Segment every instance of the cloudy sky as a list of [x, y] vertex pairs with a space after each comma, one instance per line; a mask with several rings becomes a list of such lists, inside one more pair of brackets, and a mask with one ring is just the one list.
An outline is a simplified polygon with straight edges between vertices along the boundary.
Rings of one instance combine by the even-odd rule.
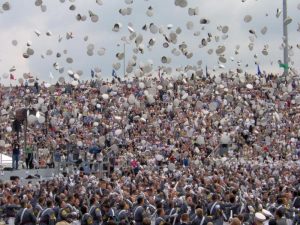
[[[68, 80], [67, 70], [83, 71], [82, 79], [89, 79], [91, 69], [100, 68], [102, 78], [111, 77], [113, 63], [121, 62], [121, 67], [116, 73], [123, 76], [123, 61], [116, 58], [116, 54], [123, 51], [122, 37], [129, 37], [130, 33], [127, 27], [130, 22], [137, 35], [143, 34], [144, 54], [136, 54], [138, 66], [149, 62], [153, 63], [155, 69], [159, 66], [166, 66], [174, 69], [188, 65], [197, 65], [197, 62], [202, 61], [202, 68], [214, 69], [218, 72], [224, 70], [235, 69], [239, 66], [248, 72], [256, 72], [255, 62], [259, 63], [262, 70], [273, 72], [282, 72], [277, 63], [282, 57], [282, 51], [280, 47], [282, 43], [282, 15], [276, 18], [276, 10], [282, 8], [282, 0], [247, 0], [243, 2], [239, 0], [188, 0], [188, 5], [184, 8], [174, 5], [175, 0], [132, 0], [133, 4], [126, 4], [124, 0], [103, 0], [103, 5], [96, 4], [96, 0], [65, 0], [62, 4], [61, 0], [43, 0], [43, 4], [48, 9], [44, 12], [35, 5], [36, 0], [9, 0], [10, 9], [6, 11], [1, 8], [8, 0], [0, 0], [1, 10], [0, 17], [0, 82], [8, 84], [10, 80], [4, 78], [2, 74], [7, 73], [13, 65], [17, 68], [13, 73], [17, 78], [22, 78], [24, 73], [30, 73], [42, 80], [53, 83], [61, 76]], [[300, 20], [299, 0], [288, 0], [289, 16], [294, 20], [289, 26], [290, 45], [294, 47], [290, 57], [294, 66], [299, 71], [300, 49], [296, 47], [300, 42], [300, 32], [298, 32]], [[164, 48], [163, 44], [166, 40], [162, 34], [152, 34], [148, 29], [143, 31], [142, 27], [151, 23], [164, 28], [164, 33], [168, 36], [171, 32], [175, 32], [178, 26], [183, 30], [178, 36], [176, 45], [171, 43], [168, 48]], [[226, 49], [224, 56], [228, 61], [224, 63], [225, 69], [218, 68], [218, 57], [215, 53], [216, 47], [225, 45]], [[193, 53], [193, 57], [188, 59], [182, 54], [176, 56], [172, 54], [172, 49], [177, 48], [184, 41], [187, 45], [187, 51]], [[134, 40], [126, 44], [126, 64], [134, 55], [133, 50], [136, 46]], [[27, 49], [26, 44], [29, 40], [32, 44], [31, 47], [35, 52], [29, 59], [22, 58]], [[203, 38], [208, 39], [208, 33], [212, 33], [212, 40], [207, 46], [199, 48]], [[132, 8], [131, 15], [122, 16], [118, 10], [128, 7]], [[229, 26], [228, 39], [223, 39], [224, 34], [217, 27]], [[89, 16], [89, 10], [100, 17], [98, 23], [93, 23]], [[188, 9], [199, 7], [199, 15], [189, 16]], [[94, 53], [91, 57], [87, 55], [87, 48], [89, 44], [94, 44]], [[254, 48], [251, 52], [248, 47], [250, 35], [254, 37]], [[122, 27], [119, 32], [113, 32], [112, 29], [115, 23], [121, 23]], [[76, 14], [87, 15], [86, 21], [76, 21]], [[162, 56], [170, 57], [172, 61], [168, 64], [162, 64], [161, 60]], [[152, 18], [146, 15], [147, 10], [150, 6], [154, 9]], [[149, 49], [147, 44], [151, 38], [155, 39], [155, 45]], [[203, 25], [199, 22], [202, 17], [210, 20], [209, 24]], [[246, 15], [252, 15], [252, 21], [248, 23], [243, 22]], [[53, 66], [54, 62], [58, 64], [59, 68], [64, 68], [64, 72], [60, 73]], [[74, 38], [66, 40], [66, 32], [72, 32]], [[193, 22], [193, 30], [187, 29], [186, 22]], [[97, 50], [105, 48], [105, 54], [101, 56], [97, 54]], [[268, 56], [263, 56], [262, 51], [266, 45], [268, 49]], [[261, 30], [265, 25], [268, 29], [265, 35], [261, 35]], [[72, 58], [74, 63], [67, 63], [66, 58]], [[42, 33], [39, 37], [34, 33], [35, 29]], [[250, 34], [249, 30], [255, 30], [256, 36]], [[48, 50], [53, 51], [52, 55], [46, 55]], [[69, 10], [71, 5], [75, 5], [75, 10]], [[54, 75], [52, 80], [49, 75], [50, 71]], [[166, 29], [169, 24], [174, 26], [170, 29]], [[46, 35], [47, 30], [51, 32], [51, 36]], [[213, 50], [212, 55], [208, 54], [209, 49]], [[60, 58], [55, 57], [57, 53], [61, 54]], [[215, 41], [215, 36], [219, 37], [219, 41]], [[88, 35], [88, 41], [83, 40]], [[59, 37], [63, 37], [60, 43]], [[12, 83], [17, 84], [18, 80]]]

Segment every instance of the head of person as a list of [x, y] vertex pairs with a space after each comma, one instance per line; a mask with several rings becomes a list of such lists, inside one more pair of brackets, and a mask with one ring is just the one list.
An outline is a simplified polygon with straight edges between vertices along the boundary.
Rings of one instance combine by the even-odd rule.
[[233, 218], [230, 223], [230, 225], [241, 225], [241, 220], [240, 222], [239, 218], [235, 217], [237, 218]]
[[21, 209], [22, 208], [27, 208], [28, 204], [28, 201], [24, 199], [20, 202]]
[[186, 213], [185, 213], [181, 215], [181, 221], [187, 223], [189, 222], [189, 215]]
[[83, 216], [85, 214], [88, 212], [88, 207], [85, 205], [84, 204], [81, 208], [81, 212]]
[[144, 218], [142, 222], [142, 225], [151, 225], [151, 219], [149, 218]]
[[139, 205], [143, 205], [144, 204], [144, 200], [143, 196], [138, 196], [137, 199], [137, 204]]
[[197, 208], [196, 210], [196, 214], [198, 217], [202, 217], [203, 216], [203, 212], [202, 208]]
[[161, 217], [165, 215], [164, 209], [163, 208], [159, 208], [158, 210], [157, 208], [157, 215]]
[[278, 208], [275, 212], [275, 218], [277, 219], [281, 219], [284, 215], [284, 214], [283, 210], [279, 209]]
[[268, 225], [277, 225], [277, 223], [275, 219], [271, 219], [270, 221], [269, 219]]
[[53, 208], [53, 204], [54, 205], [52, 200], [50, 199], [48, 199], [46, 203], [48, 209], [49, 208]]

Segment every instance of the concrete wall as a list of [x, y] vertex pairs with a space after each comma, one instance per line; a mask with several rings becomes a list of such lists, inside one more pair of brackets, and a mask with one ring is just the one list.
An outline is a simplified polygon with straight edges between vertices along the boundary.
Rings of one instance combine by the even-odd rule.
[[[0, 171], [0, 180], [4, 181], [8, 181], [13, 176], [18, 176], [22, 182], [22, 183], [26, 183], [29, 181], [33, 181], [46, 180], [51, 178], [55, 173], [55, 169], [51, 169], [47, 168], [48, 169], [42, 169], [24, 170], [24, 169], [12, 171]], [[40, 177], [40, 179], [24, 179], [30, 175], [34, 177], [37, 173]]]

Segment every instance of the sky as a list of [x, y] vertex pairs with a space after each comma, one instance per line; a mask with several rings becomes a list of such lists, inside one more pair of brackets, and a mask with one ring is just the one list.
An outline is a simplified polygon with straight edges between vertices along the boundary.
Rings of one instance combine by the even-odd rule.
[[[116, 72], [120, 77], [124, 75], [123, 60], [116, 59], [116, 53], [123, 53], [123, 44], [122, 37], [129, 39], [130, 32], [127, 28], [129, 23], [137, 34], [143, 35], [144, 53], [134, 54], [133, 49], [137, 47], [133, 40], [128, 42], [125, 46], [125, 62], [127, 66], [129, 60], [135, 55], [137, 66], [133, 68], [133, 74], [146, 64], [153, 64], [152, 73], [156, 73], [158, 67], [163, 66], [172, 68], [175, 75], [176, 68], [183, 68], [189, 65], [205, 69], [218, 73], [241, 67], [245, 72], [254, 73], [258, 70], [255, 62], [259, 64], [262, 71], [281, 73], [282, 69], [278, 65], [278, 60], [282, 59], [283, 52], [280, 48], [283, 42], [282, 27], [282, 15], [276, 18], [276, 10], [282, 8], [282, 0], [247, 0], [243, 2], [239, 0], [187, 0], [187, 6], [183, 8], [175, 5], [175, 0], [131, 0], [133, 4], [128, 4], [123, 0], [104, 0], [102, 5], [96, 3], [96, 0], [65, 0], [62, 4], [61, 0], [42, 0], [43, 4], [48, 8], [45, 12], [35, 5], [36, 0], [0, 0], [0, 82], [4, 84], [18, 84], [18, 79], [22, 78], [24, 73], [30, 73], [41, 80], [54, 84], [60, 77], [64, 77], [67, 81], [71, 81], [66, 71], [82, 72], [80, 79], [90, 79], [91, 70], [97, 68], [101, 71], [100, 77], [104, 79], [111, 77], [113, 64], [119, 62], [121, 66]], [[300, 42], [299, 24], [300, 20], [299, 0], [288, 0], [288, 14], [293, 20], [289, 27], [289, 44], [293, 47], [290, 55], [292, 67], [299, 71], [300, 49], [296, 47]], [[149, 30], [150, 22], [162, 28], [167, 36], [179, 27], [183, 30], [177, 37], [177, 44], [170, 43], [168, 48], [164, 48], [163, 44], [166, 40], [162, 34], [152, 34]], [[193, 53], [193, 57], [189, 59], [182, 54], [176, 56], [172, 54], [172, 49], [177, 48], [184, 41], [187, 45], [187, 51]], [[225, 46], [224, 58], [228, 59], [225, 64], [218, 61], [219, 56], [214, 52], [219, 46]], [[18, 78], [15, 82], [3, 77], [14, 65], [17, 70], [11, 73]], [[26, 59], [22, 56], [27, 49], [26, 43], [30, 41], [34, 54]], [[212, 39], [208, 46], [199, 48], [203, 38], [208, 38], [208, 33], [212, 34]], [[119, 13], [120, 9], [128, 7], [132, 8], [132, 14], [124, 16]], [[94, 24], [89, 17], [89, 10], [98, 15], [100, 20]], [[222, 39], [223, 32], [217, 29], [228, 25], [229, 29], [227, 39]], [[188, 15], [188, 9], [199, 7], [199, 14], [194, 16]], [[89, 44], [94, 44], [94, 56], [88, 56], [87, 48]], [[122, 27], [119, 32], [111, 31], [115, 23], [121, 23]], [[76, 21], [76, 14], [87, 15], [86, 21]], [[253, 36], [254, 47], [251, 52], [248, 47], [250, 36]], [[171, 61], [168, 65], [161, 62], [163, 56], [170, 57]], [[153, 17], [146, 16], [146, 12], [150, 5], [153, 9]], [[5, 2], [9, 2], [11, 8], [7, 11], [1, 9]], [[152, 48], [148, 48], [148, 43], [151, 38], [155, 39], [155, 44]], [[53, 66], [54, 62], [58, 64], [59, 68], [64, 68], [64, 72], [60, 73]], [[188, 30], [186, 26], [188, 21], [193, 22], [194, 26], [192, 30]], [[252, 16], [251, 22], [245, 23], [244, 18], [247, 14]], [[67, 40], [66, 38], [66, 32], [72, 32], [74, 38]], [[204, 25], [199, 22], [203, 18], [209, 19], [209, 24]], [[268, 56], [263, 55], [262, 51], [266, 45], [268, 49]], [[100, 56], [96, 51], [105, 48], [105, 54]], [[268, 29], [265, 35], [261, 34], [261, 30], [265, 25]], [[72, 58], [74, 63], [67, 63], [66, 58]], [[34, 33], [35, 29], [42, 33], [39, 37]], [[249, 30], [255, 30], [256, 36], [250, 34]], [[73, 11], [68, 8], [72, 5], [76, 7]], [[53, 51], [52, 55], [45, 54], [49, 50]], [[17, 41], [17, 46], [12, 45], [13, 40]], [[219, 36], [220, 41], [216, 42], [215, 36]], [[141, 28], [147, 24], [147, 31]], [[51, 32], [51, 36], [46, 35], [47, 30]], [[60, 53], [61, 57], [57, 58], [55, 53]], [[167, 28], [168, 24], [172, 24], [172, 29]], [[208, 54], [209, 49], [213, 50], [213, 54]], [[224, 64], [224, 68], [219, 68], [219, 64]], [[59, 42], [58, 40], [60, 36], [64, 38]], [[201, 32], [197, 37], [193, 34]], [[88, 41], [83, 40], [88, 35]], [[201, 61], [201, 66], [197, 63]]]

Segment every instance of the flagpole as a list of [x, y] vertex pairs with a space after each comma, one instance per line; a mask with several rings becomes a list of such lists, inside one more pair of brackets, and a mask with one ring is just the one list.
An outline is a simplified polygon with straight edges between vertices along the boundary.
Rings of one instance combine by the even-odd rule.
[[124, 41], [123, 46], [124, 57], [123, 64], [124, 69], [123, 67], [124, 73], [124, 80], [125, 78], [126, 70], [125, 65], [126, 67], [126, 44]]
[[283, 54], [284, 59], [284, 63], [286, 66], [284, 68], [284, 73], [285, 79], [288, 75], [288, 47], [289, 49], [288, 42], [288, 24], [286, 24], [287, 14], [287, 0], [283, 0], [283, 27], [284, 45], [284, 56]]

